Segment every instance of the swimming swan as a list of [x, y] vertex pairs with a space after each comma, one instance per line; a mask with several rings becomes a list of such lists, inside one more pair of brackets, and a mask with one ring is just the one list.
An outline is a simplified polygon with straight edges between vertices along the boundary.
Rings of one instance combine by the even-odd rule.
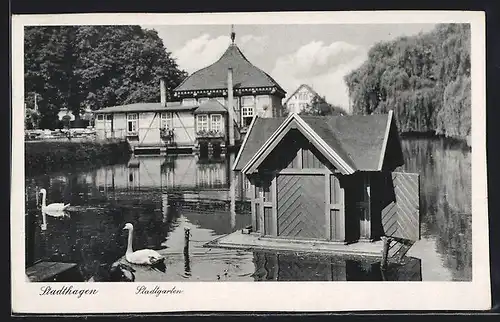
[[58, 216], [62, 213], [62, 215], [64, 215], [63, 211], [67, 209], [70, 205], [70, 204], [57, 203], [53, 203], [48, 205], [46, 205], [46, 191], [43, 187], [40, 191], [42, 195], [42, 212], [43, 212], [49, 215]]
[[128, 231], [128, 243], [126, 252], [125, 257], [127, 261], [134, 264], [143, 265], [153, 265], [158, 264], [164, 262], [165, 258], [155, 251], [150, 249], [145, 249], [134, 251], [132, 247], [133, 233], [133, 226], [131, 223], [127, 223], [123, 229]]

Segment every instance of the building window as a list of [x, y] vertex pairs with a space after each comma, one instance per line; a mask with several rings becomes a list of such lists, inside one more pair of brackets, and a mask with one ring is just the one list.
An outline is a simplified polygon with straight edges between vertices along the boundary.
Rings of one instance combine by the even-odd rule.
[[130, 113], [132, 114], [127, 114], [127, 132], [130, 134], [136, 134], [137, 132], [138, 118], [138, 114], [136, 113]]
[[215, 132], [222, 132], [222, 115], [218, 114], [214, 114], [212, 115], [211, 116], [211, 130]]
[[113, 117], [112, 118], [112, 114], [106, 114], [106, 120], [108, 121], [112, 121]]
[[301, 103], [299, 104], [300, 110], [302, 110], [306, 108], [306, 104], [305, 103]]
[[208, 115], [203, 114], [201, 115], [197, 115], [197, 130], [198, 132], [203, 131], [208, 131], [209, 129], [208, 119]]
[[98, 114], [97, 116], [97, 120], [101, 120], [100, 121], [104, 120], [104, 115], [102, 114]]
[[295, 104], [290, 104], [288, 105], [289, 109], [293, 111], [295, 107]]
[[173, 127], [173, 117], [172, 112], [163, 112], [165, 113], [161, 113], [161, 117], [160, 128], [163, 129], [172, 129]]
[[195, 106], [197, 102], [195, 98], [186, 98], [182, 100], [182, 105], [189, 106]]
[[245, 96], [241, 98], [242, 120], [243, 126], [249, 126], [251, 122], [254, 115], [254, 109], [255, 101], [253, 96]]
[[203, 98], [199, 98], [198, 101], [199, 105], [200, 105], [208, 101], [210, 99], [206, 97]]

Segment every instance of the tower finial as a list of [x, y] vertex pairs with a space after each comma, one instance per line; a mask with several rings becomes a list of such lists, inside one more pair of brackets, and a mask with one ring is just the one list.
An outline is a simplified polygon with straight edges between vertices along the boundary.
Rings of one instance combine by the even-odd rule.
[[235, 37], [234, 26], [235, 25], [231, 25], [231, 39], [233, 45], [234, 43]]

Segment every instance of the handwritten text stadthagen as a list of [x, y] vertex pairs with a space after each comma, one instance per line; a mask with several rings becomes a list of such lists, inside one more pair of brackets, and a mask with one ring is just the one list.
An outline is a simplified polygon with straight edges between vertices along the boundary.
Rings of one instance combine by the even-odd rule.
[[39, 295], [72, 295], [78, 297], [76, 298], [80, 298], [84, 295], [95, 295], [99, 292], [98, 291], [97, 289], [79, 289], [75, 288], [71, 285], [69, 286], [65, 286], [54, 288], [50, 286], [43, 286], [40, 288], [40, 292], [41, 291]]
[[139, 285], [141, 286], [137, 286], [135, 294], [140, 295], [153, 295], [157, 297], [161, 295], [179, 294], [183, 293], [183, 290], [177, 289], [175, 286], [169, 289], [163, 289], [161, 288], [157, 285], [150, 289], [143, 285]]

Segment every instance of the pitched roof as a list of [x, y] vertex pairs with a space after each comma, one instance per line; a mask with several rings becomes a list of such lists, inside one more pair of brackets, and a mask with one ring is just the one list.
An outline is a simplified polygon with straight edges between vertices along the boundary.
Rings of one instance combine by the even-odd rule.
[[[380, 160], [384, 150], [388, 131], [388, 122], [392, 120], [392, 113], [388, 114], [365, 115], [327, 116], [295, 116], [305, 121], [314, 132], [324, 141], [349, 165], [355, 170], [364, 171], [379, 171], [381, 162]], [[238, 171], [244, 168], [245, 166], [267, 140], [278, 128], [286, 118], [258, 118], [247, 134], [248, 138], [245, 143], [241, 148], [239, 157], [233, 169]]]
[[228, 112], [225, 106], [215, 99], [209, 99], [208, 101], [201, 104], [194, 112], [195, 114], [208, 113], [226, 113]]
[[301, 84], [286, 100], [284, 104], [288, 104], [287, 103], [294, 95], [298, 93], [298, 92], [301, 88], [305, 88], [313, 94], [313, 95], [321, 98], [321, 96], [310, 86], [306, 84]]
[[223, 89], [227, 88], [227, 72], [229, 68], [233, 68], [233, 80], [234, 88], [276, 87], [284, 93], [286, 93], [277, 82], [269, 75], [249, 62], [237, 46], [232, 43], [220, 58], [214, 63], [206, 67], [195, 72], [186, 78], [174, 91], [183, 91], [204, 90]]
[[156, 103], [136, 103], [124, 105], [114, 106], [108, 107], [98, 110], [94, 111], [94, 113], [108, 113], [131, 112], [141, 112], [164, 111], [169, 111], [192, 110], [198, 107], [196, 106], [189, 106], [183, 105], [179, 102], [167, 102], [167, 107], [163, 106], [159, 103], [155, 102]]

